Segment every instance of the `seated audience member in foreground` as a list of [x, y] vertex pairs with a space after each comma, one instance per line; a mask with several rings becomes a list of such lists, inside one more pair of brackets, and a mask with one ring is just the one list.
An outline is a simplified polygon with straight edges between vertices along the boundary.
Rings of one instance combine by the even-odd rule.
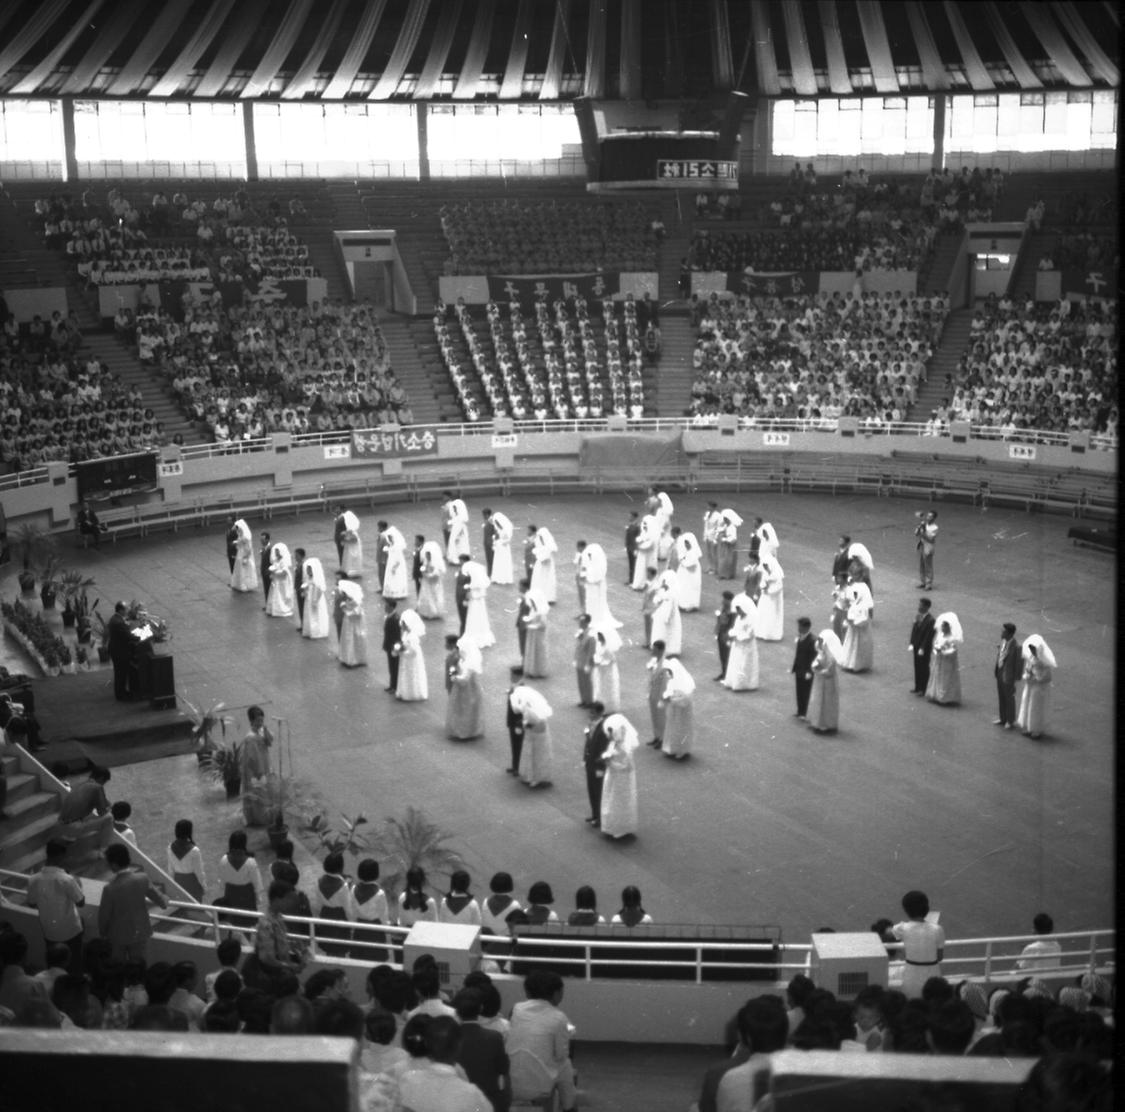
[[768, 995], [750, 1000], [738, 1013], [737, 1022], [742, 1060], [720, 1075], [714, 1098], [709, 1094], [706, 1077], [700, 1101], [700, 1112], [751, 1112], [756, 1102], [768, 1090], [768, 1055], [785, 1047], [788, 1034], [788, 1021], [784, 1004], [780, 997]]
[[509, 1063], [502, 1035], [481, 1025], [482, 995], [477, 989], [463, 987], [454, 998], [453, 1003], [457, 1018], [461, 1025], [461, 1044], [457, 1060], [471, 1082], [485, 1094], [495, 1112], [506, 1112], [510, 1098]]
[[407, 1071], [400, 1081], [402, 1107], [420, 1112], [424, 1110], [463, 1112], [492, 1112], [492, 1106], [481, 1090], [460, 1075], [457, 1064], [462, 1038], [461, 1026], [454, 1017], [447, 1016], [430, 1017], [423, 1036], [429, 1065]]
[[542, 1095], [542, 1080], [536, 1069], [528, 1069], [524, 1052], [528, 1052], [541, 1062], [549, 1078], [557, 1087], [564, 1112], [570, 1112], [577, 1107], [578, 1097], [570, 1055], [571, 1024], [559, 1007], [564, 993], [563, 979], [554, 972], [539, 969], [530, 971], [524, 981], [524, 990], [528, 999], [515, 1005], [512, 1010], [507, 1046], [511, 1066], [512, 1094], [515, 1099]]
[[1053, 919], [1048, 913], [1040, 912], [1034, 917], [1033, 924], [1035, 931], [1039, 938], [1025, 946], [1017, 963], [1018, 969], [1030, 972], [1049, 969], [1060, 968], [1062, 948], [1057, 941], [1049, 937], [1054, 929]]

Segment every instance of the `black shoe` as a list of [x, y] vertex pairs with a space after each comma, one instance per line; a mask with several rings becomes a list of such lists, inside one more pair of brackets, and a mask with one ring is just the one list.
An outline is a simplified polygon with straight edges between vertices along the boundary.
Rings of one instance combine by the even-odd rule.
[[515, 776], [518, 775], [517, 769], [510, 767], [505, 770], [507, 774]]
[[586, 823], [593, 826], [599, 826], [599, 820], [594, 817], [587, 817], [585, 820]]

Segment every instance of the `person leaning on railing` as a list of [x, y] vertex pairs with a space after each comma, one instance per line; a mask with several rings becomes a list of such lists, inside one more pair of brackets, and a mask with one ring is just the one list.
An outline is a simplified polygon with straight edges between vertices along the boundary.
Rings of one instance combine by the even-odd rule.
[[305, 955], [290, 937], [282, 912], [291, 898], [292, 886], [286, 882], [274, 880], [268, 888], [268, 909], [260, 917], [254, 939], [253, 953], [243, 964], [243, 978], [249, 984], [256, 982], [267, 988], [273, 985], [279, 977], [287, 973], [299, 974], [305, 963]]

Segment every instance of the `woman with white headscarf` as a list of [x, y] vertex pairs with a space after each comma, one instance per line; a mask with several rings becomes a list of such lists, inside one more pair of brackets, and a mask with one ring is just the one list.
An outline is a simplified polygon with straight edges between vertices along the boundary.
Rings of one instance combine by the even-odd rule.
[[784, 636], [784, 599], [783, 592], [784, 572], [775, 555], [766, 555], [764, 547], [759, 565], [761, 570], [761, 592], [758, 602], [758, 612], [756, 630], [756, 635], [759, 641], [781, 641]]
[[693, 709], [695, 682], [679, 659], [674, 656], [667, 656], [664, 661], [666, 681], [663, 696], [666, 708], [666, 716], [663, 741], [661, 751], [671, 759], [682, 760], [689, 755], [694, 739], [694, 714]]
[[443, 577], [446, 571], [446, 565], [441, 545], [435, 541], [425, 542], [420, 550], [422, 581], [417, 603], [417, 610], [424, 619], [439, 619], [444, 616], [445, 602]]
[[621, 623], [612, 616], [608, 607], [607, 586], [608, 564], [604, 549], [600, 544], [592, 543], [587, 545], [583, 554], [586, 591], [586, 612], [590, 615], [592, 628], [609, 625], [620, 627]]
[[358, 517], [352, 510], [344, 510], [341, 516], [343, 525], [342, 542], [343, 547], [342, 568], [343, 574], [350, 578], [362, 576], [363, 566], [363, 548], [360, 536], [360, 522]]
[[720, 579], [728, 580], [735, 578], [738, 537], [738, 529], [743, 523], [743, 519], [732, 509], [727, 508], [721, 511], [717, 538], [718, 548], [718, 575]]
[[1041, 635], [1033, 634], [1024, 640], [1022, 654], [1024, 666], [1022, 678], [1023, 686], [1016, 724], [1024, 735], [1036, 739], [1046, 732], [1049, 719], [1051, 687], [1054, 672], [1057, 666], [1056, 659]]
[[617, 658], [622, 645], [621, 638], [615, 626], [600, 626], [595, 629], [595, 646], [592, 677], [593, 695], [594, 701], [602, 703], [607, 713], [614, 713], [620, 710], [621, 701], [619, 668]]
[[672, 531], [673, 504], [669, 496], [664, 491], [656, 491], [655, 496], [655, 506], [653, 512], [657, 519], [659, 527], [656, 544], [656, 556], [659, 563], [668, 561], [674, 545]]
[[425, 701], [428, 697], [428, 688], [424, 657], [422, 651], [422, 641], [426, 632], [423, 620], [414, 609], [405, 609], [400, 616], [400, 629], [399, 671], [396, 696], [399, 701]]
[[551, 781], [552, 769], [552, 746], [549, 722], [553, 711], [545, 697], [538, 691], [525, 684], [520, 684], [514, 688], [510, 697], [511, 709], [523, 716], [524, 728], [524, 742], [521, 753], [518, 774], [521, 780], [532, 788]]
[[483, 735], [482, 695], [480, 676], [484, 664], [480, 649], [469, 635], [465, 634], [456, 643], [459, 657], [447, 676], [448, 695], [446, 721], [446, 732], [449, 737], [459, 740], [467, 740]]
[[337, 588], [341, 601], [342, 618], [339, 639], [339, 659], [342, 666], [353, 667], [367, 665], [367, 642], [363, 592], [361, 586], [350, 580], [344, 579], [339, 581]]
[[931, 671], [925, 694], [929, 701], [942, 705], [959, 705], [962, 697], [959, 667], [959, 648], [963, 641], [962, 629], [956, 614], [947, 611], [936, 618], [931, 660]]
[[812, 665], [813, 678], [806, 717], [810, 727], [816, 733], [835, 732], [838, 728], [839, 705], [838, 684], [838, 669], [844, 659], [843, 647], [834, 631], [829, 628], [819, 634], [816, 645], [817, 652]]
[[266, 607], [267, 617], [292, 617], [295, 605], [292, 561], [288, 548], [285, 544], [278, 542], [271, 547], [269, 571], [271, 581]]
[[468, 576], [466, 618], [464, 631], [480, 649], [487, 648], [495, 644], [495, 639], [490, 626], [486, 603], [486, 596], [490, 581], [483, 564], [471, 560], [462, 565], [463, 573]]
[[757, 690], [759, 686], [759, 657], [755, 630], [758, 610], [752, 599], [744, 592], [739, 592], [732, 601], [731, 608], [735, 616], [730, 631], [730, 652], [722, 685], [733, 691]]
[[601, 802], [600, 827], [603, 834], [615, 839], [635, 834], [637, 829], [637, 796], [635, 754], [639, 746], [638, 732], [625, 716], [614, 712], [602, 724], [610, 744], [602, 755], [606, 763]]
[[650, 646], [657, 641], [664, 641], [666, 648], [666, 653], [670, 655], [679, 655], [682, 644], [682, 620], [678, 606], [676, 572], [663, 571], [657, 578], [653, 599], [652, 630], [650, 640]]
[[658, 568], [657, 544], [661, 529], [659, 516], [649, 513], [641, 518], [638, 534], [635, 543], [636, 559], [634, 565], [634, 573], [630, 585], [633, 590], [644, 590], [646, 586], [648, 568]]
[[382, 588], [383, 599], [405, 599], [408, 593], [409, 575], [406, 540], [400, 530], [392, 525], [387, 528], [383, 534], [386, 553], [386, 562]]
[[842, 666], [845, 671], [858, 673], [870, 670], [873, 665], [873, 639], [870, 621], [873, 603], [870, 590], [863, 581], [853, 581], [847, 586], [848, 609], [846, 615], [846, 630], [843, 644], [844, 658]]
[[237, 533], [237, 551], [233, 569], [230, 578], [230, 585], [233, 590], [241, 592], [256, 591], [260, 585], [257, 560], [255, 556], [252, 532], [244, 519], [237, 519], [234, 527]]
[[533, 564], [530, 577], [532, 589], [543, 595], [548, 603], [555, 603], [557, 599], [557, 579], [555, 557], [558, 550], [557, 544], [550, 531], [545, 527], [539, 527], [535, 533], [532, 548]]
[[522, 619], [525, 629], [523, 661], [524, 677], [529, 678], [545, 678], [548, 673], [548, 656], [547, 641], [550, 607], [542, 593], [530, 588], [524, 595], [527, 612]]
[[461, 554], [471, 555], [471, 541], [469, 529], [469, 517], [467, 507], [463, 500], [458, 498], [447, 503], [447, 510], [449, 526], [449, 536], [446, 554], [447, 563], [455, 567], [459, 564]]
[[328, 637], [330, 625], [327, 598], [327, 588], [322, 564], [319, 558], [313, 557], [304, 561], [302, 588], [305, 600], [302, 618], [302, 636], [312, 639], [323, 639]]
[[675, 543], [677, 598], [680, 610], [689, 612], [698, 610], [700, 606], [702, 575], [702, 552], [694, 533], [686, 532], [680, 534]]
[[492, 571], [490, 577], [494, 584], [511, 585], [514, 581], [511, 546], [514, 530], [511, 520], [501, 512], [494, 512], [491, 519], [494, 531]]

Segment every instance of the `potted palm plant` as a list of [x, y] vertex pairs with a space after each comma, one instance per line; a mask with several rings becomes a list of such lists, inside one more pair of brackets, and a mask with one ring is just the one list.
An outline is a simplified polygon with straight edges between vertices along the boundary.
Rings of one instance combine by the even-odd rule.
[[241, 775], [241, 756], [242, 746], [240, 742], [234, 741], [227, 742], [225, 738], [213, 746], [200, 762], [201, 766], [216, 783], [220, 783], [224, 787], [228, 799], [234, 799], [240, 795], [242, 786]]
[[25, 522], [20, 525], [15, 534], [15, 545], [21, 560], [21, 571], [17, 574], [22, 594], [29, 597], [34, 594], [36, 576], [31, 566], [33, 561], [37, 563], [47, 557], [54, 549], [54, 538], [39, 526], [31, 522]]
[[383, 885], [389, 890], [401, 889], [409, 868], [420, 867], [430, 876], [441, 873], [448, 875], [464, 865], [461, 855], [448, 845], [455, 835], [431, 822], [422, 810], [409, 806], [401, 818], [390, 817], [385, 820], [382, 828], [372, 840], [372, 848], [385, 862]]
[[44, 611], [53, 609], [60, 589], [59, 585], [63, 572], [61, 557], [51, 551], [44, 559], [38, 573], [40, 585], [40, 597]]
[[88, 599], [88, 589], [96, 584], [92, 577], [85, 576], [76, 569], [69, 569], [62, 572], [57, 579], [57, 588], [63, 600], [62, 620], [64, 628], [75, 628], [80, 616], [86, 618], [87, 640], [89, 636], [89, 612], [91, 608]]
[[197, 746], [197, 756], [199, 763], [203, 765], [207, 756], [215, 747], [214, 733], [217, 729], [225, 743], [227, 727], [234, 724], [234, 719], [225, 712], [225, 703], [221, 701], [215, 702], [206, 708], [198, 707], [182, 694], [177, 694], [180, 701], [186, 708], [192, 723], [192, 736]]
[[110, 634], [107, 620], [96, 610], [96, 603], [91, 614], [94, 634], [96, 633], [98, 642], [97, 647], [98, 659], [101, 664], [105, 664], [110, 660], [109, 649]]
[[[266, 817], [266, 831], [271, 847], [276, 851], [282, 842], [288, 838], [289, 830], [288, 819], [292, 814], [308, 811], [308, 793], [303, 783], [290, 775], [271, 771], [265, 778], [256, 782], [247, 789], [247, 794]], [[316, 815], [302, 829], [304, 833], [315, 833], [309, 824], [323, 821], [323, 815]], [[360, 825], [367, 821], [359, 816]], [[327, 845], [321, 837], [322, 846]]]

